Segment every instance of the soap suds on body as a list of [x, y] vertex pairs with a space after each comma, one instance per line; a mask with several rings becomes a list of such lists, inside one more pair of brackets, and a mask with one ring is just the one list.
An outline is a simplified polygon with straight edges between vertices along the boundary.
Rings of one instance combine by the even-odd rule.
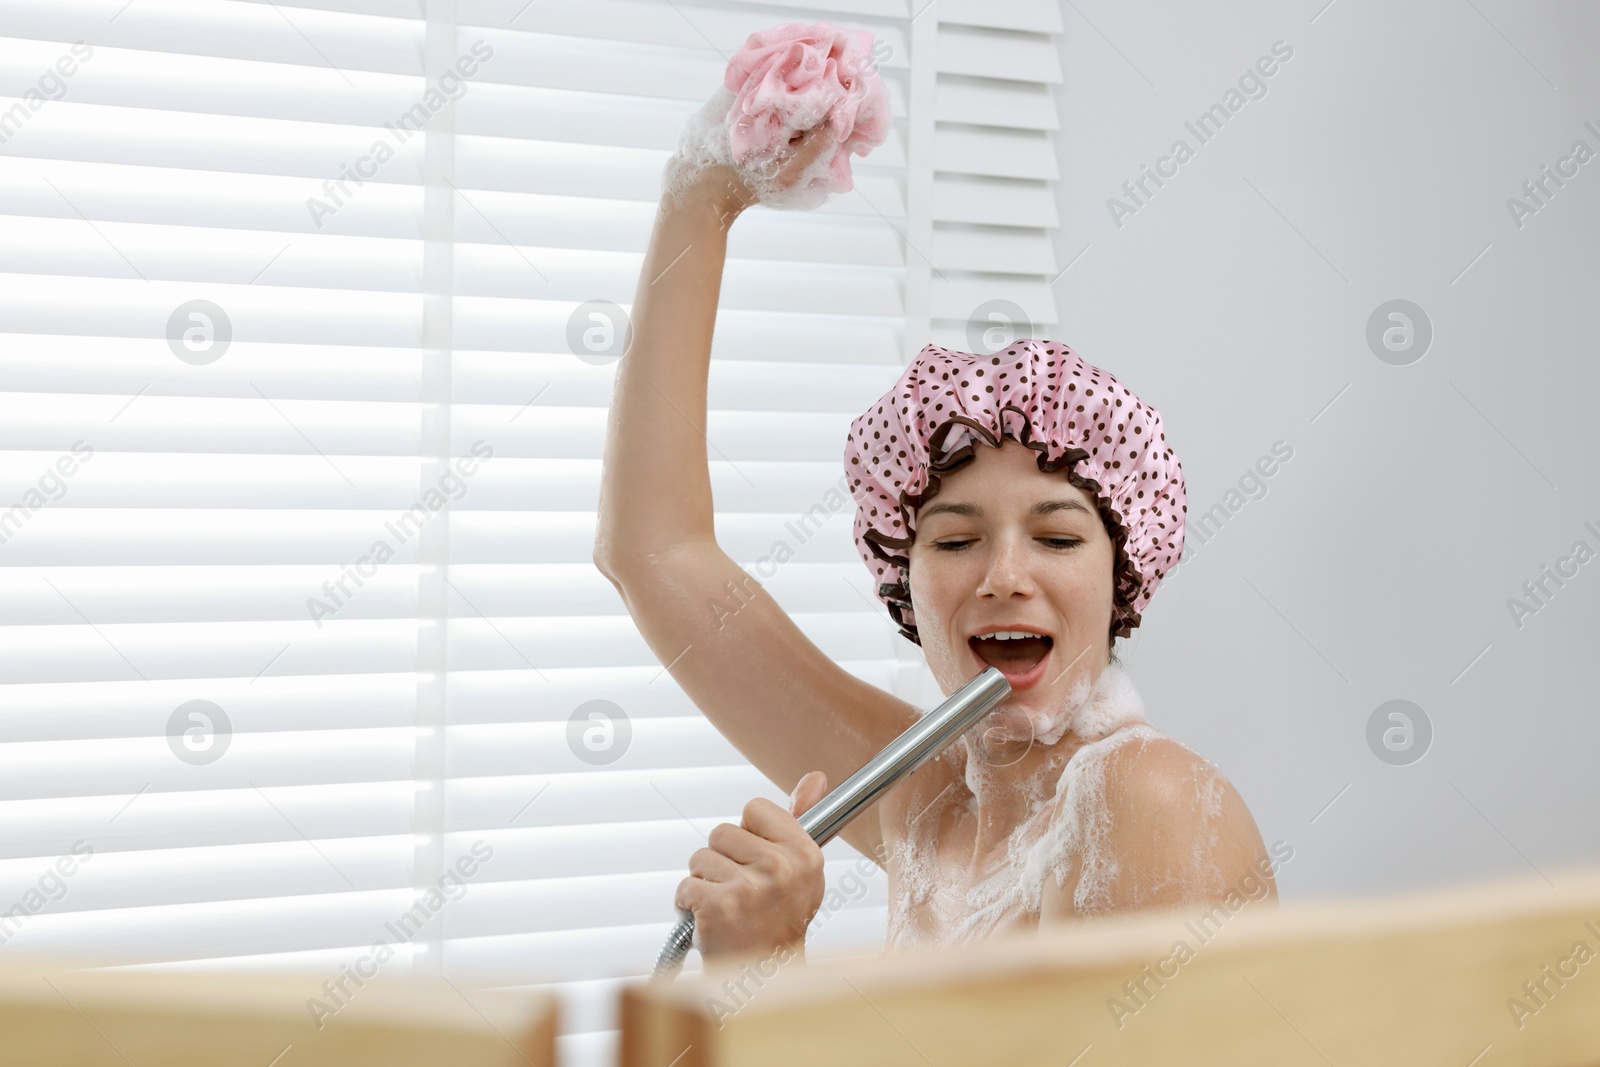
[[[965, 788], [953, 781], [919, 812], [913, 813], [894, 845], [895, 873], [889, 911], [888, 948], [925, 944], [951, 944], [982, 939], [1007, 926], [1036, 924], [1047, 877], [1060, 889], [1075, 869], [1074, 910], [1081, 915], [1099, 914], [1112, 908], [1111, 890], [1122, 870], [1108, 843], [1111, 828], [1106, 796], [1109, 757], [1124, 746], [1169, 738], [1144, 719], [1144, 705], [1124, 667], [1108, 663], [1090, 692], [1087, 673], [1082, 675], [1060, 710], [1047, 718], [1049, 734], [1058, 742], [1070, 726], [1073, 738], [1087, 741], [1061, 761], [1047, 760], [1041, 772], [1011, 786], [1021, 792], [1027, 812], [984, 871], [955, 869], [969, 862], [965, 857], [947, 857], [943, 872], [935, 862], [940, 821], [965, 794], [967, 818], [976, 816], [978, 794], [994, 787], [997, 766], [986, 762], [967, 738], [949, 751], [957, 759], [966, 751]], [[1207, 860], [1216, 843], [1215, 824], [1221, 812], [1224, 781], [1216, 766], [1197, 758], [1194, 801], [1211, 831], [1208, 839], [1194, 841], [1190, 870], [1183, 876], [1190, 887], [1206, 892], [1215, 873]], [[1149, 884], [1151, 892], [1167, 887]]]

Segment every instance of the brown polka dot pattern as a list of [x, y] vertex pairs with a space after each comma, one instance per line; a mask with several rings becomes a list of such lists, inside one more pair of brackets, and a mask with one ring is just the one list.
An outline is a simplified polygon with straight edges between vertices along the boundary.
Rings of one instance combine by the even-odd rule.
[[1064, 343], [1023, 338], [991, 356], [926, 345], [889, 392], [852, 422], [843, 459], [857, 506], [853, 533], [858, 552], [877, 578], [876, 592], [907, 639], [920, 645], [909, 589], [909, 548], [915, 539], [916, 510], [937, 493], [941, 474], [958, 468], [974, 455], [978, 440], [995, 447], [1007, 436], [1037, 451], [1038, 468], [1047, 473], [1062, 471], [1067, 481], [1093, 496], [1115, 547], [1112, 636], [1129, 637], [1159, 582], [1182, 555], [1187, 504], [1181, 464], [1165, 438], [1161, 416], [1111, 374], [1084, 361]]

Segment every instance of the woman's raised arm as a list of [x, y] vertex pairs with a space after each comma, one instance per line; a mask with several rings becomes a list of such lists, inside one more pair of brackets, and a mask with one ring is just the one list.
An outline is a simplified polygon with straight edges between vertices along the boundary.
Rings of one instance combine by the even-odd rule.
[[[649, 646], [697, 706], [745, 757], [787, 793], [810, 771], [822, 770], [830, 783], [839, 784], [920, 717], [917, 708], [851, 675], [823, 654], [751, 577], [716, 544], [705, 432], [711, 343], [729, 227], [755, 196], [732, 168], [709, 167], [660, 204], [631, 312], [632, 342], [618, 365], [608, 423], [593, 562], [615, 586]], [[798, 141], [778, 180], [793, 180], [832, 139], [821, 125]], [[882, 834], [876, 817], [857, 820], [840, 836], [882, 864]], [[724, 609], [730, 582], [751, 592], [746, 604], [730, 618]]]

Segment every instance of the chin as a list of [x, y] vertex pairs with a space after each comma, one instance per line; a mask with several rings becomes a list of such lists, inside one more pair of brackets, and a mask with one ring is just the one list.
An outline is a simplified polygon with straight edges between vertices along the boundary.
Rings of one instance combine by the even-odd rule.
[[1034, 732], [1036, 716], [1032, 709], [1024, 705], [1005, 706], [990, 715], [985, 726], [1003, 731], [1007, 739], [1021, 741], [1030, 740]]
[[978, 740], [989, 745], [1008, 744], [1024, 744], [1035, 740], [1039, 732], [1039, 713], [1025, 704], [1013, 704], [1007, 703], [989, 714], [972, 729]]

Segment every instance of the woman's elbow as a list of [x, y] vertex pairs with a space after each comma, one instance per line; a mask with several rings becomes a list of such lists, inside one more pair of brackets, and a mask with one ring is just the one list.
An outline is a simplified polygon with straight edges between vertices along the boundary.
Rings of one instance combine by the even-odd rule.
[[621, 584], [633, 567], [631, 560], [636, 560], [640, 554], [637, 539], [621, 534], [622, 525], [602, 513], [597, 516], [595, 532], [591, 553], [591, 559], [596, 569], [614, 585], [620, 589]]
[[631, 585], [636, 586], [644, 581], [668, 581], [697, 583], [711, 563], [707, 549], [716, 550], [716, 543], [693, 539], [670, 543], [628, 544], [626, 548], [619, 547], [601, 528], [597, 535], [591, 558], [596, 568], [620, 591]]
[[628, 581], [628, 577], [635, 569], [625, 558], [602, 539], [597, 537], [591, 559], [596, 569], [619, 593], [623, 592]]
[[633, 515], [612, 514], [603, 504], [597, 513], [591, 559], [596, 569], [617, 587], [639, 569], [640, 563], [660, 548], [653, 539], [645, 536], [646, 526]]

